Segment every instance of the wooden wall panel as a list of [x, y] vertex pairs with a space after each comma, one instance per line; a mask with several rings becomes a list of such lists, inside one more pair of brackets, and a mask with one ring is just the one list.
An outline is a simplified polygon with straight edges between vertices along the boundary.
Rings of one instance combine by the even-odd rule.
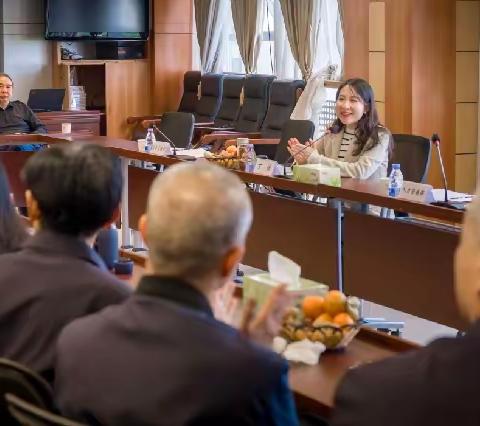
[[456, 52], [456, 102], [477, 102], [478, 100], [479, 80], [478, 82], [479, 74], [479, 52]]
[[[434, 131], [440, 135], [442, 142], [441, 147], [444, 159], [446, 172], [450, 182], [454, 182], [455, 164], [455, 83], [455, 61], [456, 57], [455, 46], [455, 3], [450, 0], [415, 0], [413, 5], [412, 32], [415, 36], [414, 43], [411, 44], [412, 54], [412, 132], [429, 138]], [[436, 160], [431, 162], [429, 181], [435, 186], [440, 187], [442, 180], [438, 164]]]
[[456, 169], [461, 171], [461, 173], [457, 173], [455, 177], [455, 189], [462, 192], [473, 193], [475, 192], [477, 177], [477, 154], [464, 154], [462, 155], [456, 155]]
[[[456, 154], [473, 153], [477, 152], [478, 128], [478, 103], [457, 103], [456, 108]], [[457, 169], [457, 174], [462, 172], [461, 170]]]
[[477, 1], [456, 1], [456, 51], [478, 51], [480, 44], [480, 34], [479, 30], [480, 14], [480, 3]]
[[380, 123], [385, 124], [385, 103], [377, 101], [376, 104], [376, 106], [380, 122]]
[[105, 84], [105, 95], [108, 100], [106, 113], [107, 121], [107, 128], [108, 136], [113, 137], [120, 137], [124, 138], [128, 135], [130, 130], [126, 123], [126, 117], [138, 115], [149, 115], [151, 108], [150, 83], [150, 65], [148, 61], [120, 61], [118, 62], [107, 62], [105, 65], [105, 75], [107, 76]]
[[369, 0], [342, 0], [344, 25], [345, 54], [344, 55], [344, 79], [358, 77], [368, 80], [369, 74]]
[[369, 52], [369, 77], [370, 83], [374, 91], [375, 95], [375, 99], [382, 102], [385, 102], [385, 52]]
[[413, 8], [411, 0], [386, 0], [385, 15], [386, 25], [386, 81], [385, 96], [386, 100], [385, 119], [385, 123], [390, 130], [394, 133], [411, 133], [412, 129], [412, 57], [411, 53], [412, 43], [412, 34], [411, 29]]
[[153, 112], [160, 113], [170, 110], [176, 110], [183, 91], [183, 77], [185, 72], [192, 69], [192, 48], [193, 4], [193, 0], [154, 0], [154, 46], [152, 72], [154, 76], [153, 91]]
[[385, 51], [385, 2], [379, 2], [371, 2], [369, 6], [370, 7], [369, 18], [369, 52], [376, 51]]

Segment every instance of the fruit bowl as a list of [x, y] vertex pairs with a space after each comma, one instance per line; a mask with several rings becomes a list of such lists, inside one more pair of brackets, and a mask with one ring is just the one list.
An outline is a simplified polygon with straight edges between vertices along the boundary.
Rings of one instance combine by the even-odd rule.
[[328, 292], [324, 297], [313, 295], [306, 296], [298, 307], [291, 308], [285, 315], [279, 335], [285, 339], [290, 343], [307, 339], [313, 342], [319, 342], [325, 345], [328, 350], [336, 350], [345, 348], [357, 334], [363, 322], [361, 320], [359, 316], [359, 308], [360, 302], [358, 298], [354, 297], [347, 297], [341, 292], [334, 290]]

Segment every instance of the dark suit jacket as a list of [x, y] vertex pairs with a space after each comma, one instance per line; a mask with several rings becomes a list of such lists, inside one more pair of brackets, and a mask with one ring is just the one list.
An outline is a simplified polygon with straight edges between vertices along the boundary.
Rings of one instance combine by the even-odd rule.
[[149, 276], [142, 278], [136, 294], [122, 305], [108, 308], [100, 313], [75, 321], [64, 329], [58, 341], [55, 390], [59, 406], [66, 415], [94, 424], [122, 425], [296, 425], [297, 421], [292, 396], [287, 383], [287, 363], [274, 353], [251, 343], [233, 328], [216, 320], [205, 297], [186, 283], [176, 279]]
[[442, 426], [458, 426], [480, 425], [480, 322], [477, 322], [466, 336], [459, 338], [445, 338], [437, 340], [426, 347], [412, 352], [352, 370], [346, 375], [337, 392], [335, 404], [335, 413], [332, 425], [337, 426], [421, 426], [429, 425]]
[[97, 311], [108, 305], [121, 302], [127, 298], [131, 292], [129, 287], [108, 272], [99, 256], [83, 242], [75, 238], [61, 235], [47, 231], [41, 231], [27, 241], [21, 251], [0, 256], [0, 322], [2, 326], [0, 330], [0, 356], [10, 358], [26, 365], [49, 378], [53, 367], [54, 348], [56, 340], [62, 328], [74, 319]]

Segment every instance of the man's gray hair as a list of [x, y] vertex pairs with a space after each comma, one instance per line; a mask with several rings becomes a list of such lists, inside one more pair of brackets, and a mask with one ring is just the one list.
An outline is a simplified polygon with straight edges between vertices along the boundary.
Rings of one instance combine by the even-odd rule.
[[252, 221], [252, 210], [250, 198], [242, 181], [234, 174], [224, 169], [206, 162], [197, 162], [174, 165], [155, 179], [150, 190], [147, 209], [147, 237], [150, 253], [150, 260], [155, 273], [163, 275], [169, 275], [187, 279], [204, 278], [216, 270], [223, 255], [235, 245], [243, 245]]

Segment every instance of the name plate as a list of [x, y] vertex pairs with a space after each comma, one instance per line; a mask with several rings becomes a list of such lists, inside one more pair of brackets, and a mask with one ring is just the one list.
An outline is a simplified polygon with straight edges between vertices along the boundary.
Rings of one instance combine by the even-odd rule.
[[[399, 198], [415, 202], [426, 203], [428, 204], [434, 201], [433, 193], [432, 191], [433, 187], [431, 185], [418, 183], [410, 181], [404, 181], [403, 186], [398, 197]], [[388, 178], [384, 178], [386, 179], [382, 179], [383, 186], [385, 190], [385, 194], [388, 194]]]
[[253, 172], [253, 173], [268, 176], [273, 176], [274, 173], [277, 165], [277, 162], [272, 160], [267, 159], [257, 158]]
[[172, 149], [171, 145], [167, 142], [154, 142], [151, 153], [156, 155], [163, 156], [171, 155], [172, 153]]

